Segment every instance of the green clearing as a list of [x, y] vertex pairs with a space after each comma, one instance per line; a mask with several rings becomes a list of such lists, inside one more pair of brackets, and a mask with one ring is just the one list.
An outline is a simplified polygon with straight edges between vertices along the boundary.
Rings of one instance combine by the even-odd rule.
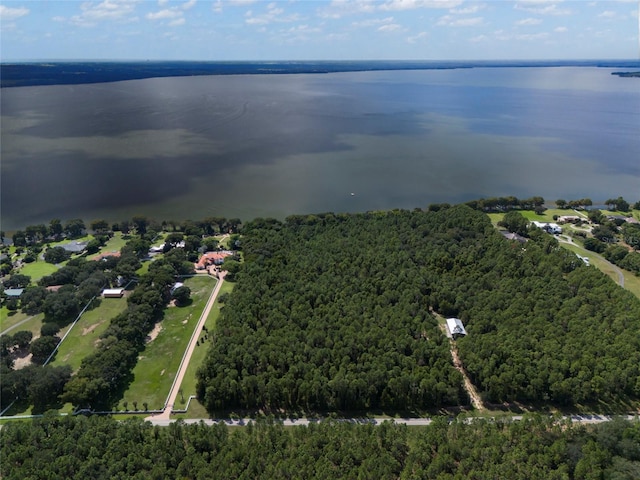
[[582, 216], [581, 214], [577, 214], [575, 211], [571, 210], [551, 209], [547, 209], [541, 215], [537, 214], [532, 210], [520, 210], [520, 213], [526, 218], [531, 221], [554, 222], [553, 217], [554, 215], [561, 216], [575, 216], [577, 215]]
[[487, 214], [491, 221], [494, 227], [498, 227], [498, 222], [499, 222], [503, 219], [504, 215], [504, 213], [489, 213]]
[[126, 298], [117, 298], [102, 299], [100, 305], [96, 308], [86, 311], [62, 344], [61, 344], [54, 360], [51, 365], [55, 366], [70, 365], [74, 371], [78, 370], [83, 359], [94, 351], [96, 343], [108, 326], [111, 319], [126, 309]]
[[124, 245], [126, 244], [127, 240], [123, 239], [121, 232], [115, 232], [113, 237], [106, 242], [105, 246], [101, 248], [99, 252], [95, 254], [88, 257], [89, 260], [93, 260], [102, 255], [108, 253], [112, 253], [119, 252]]
[[3, 332], [7, 329], [12, 327], [22, 321], [30, 317], [30, 315], [25, 314], [20, 311], [9, 311], [5, 305], [0, 308], [0, 332]]
[[20, 268], [19, 273], [31, 277], [31, 283], [35, 284], [43, 277], [51, 274], [58, 270], [59, 266], [45, 262], [45, 261], [40, 259], [34, 262], [25, 264]]
[[[561, 217], [559, 216], [579, 216], [586, 219], [587, 217], [585, 213], [567, 209], [547, 209], [541, 215], [532, 210], [516, 210], [519, 212], [529, 221], [554, 222], [553, 216]], [[492, 224], [496, 225], [503, 217], [505, 213], [489, 213], [488, 215], [491, 220]]]
[[40, 332], [43, 322], [44, 314], [42, 313], [32, 316], [20, 313], [21, 317], [18, 321], [13, 321], [14, 317], [11, 317], [12, 325], [7, 324], [6, 328], [3, 319], [2, 331], [6, 330], [5, 329], [17, 324], [22, 321], [26, 320], [24, 323], [8, 332], [9, 335], [13, 334], [19, 331], [32, 331], [34, 338], [40, 336]]
[[151, 261], [146, 260], [142, 262], [142, 265], [136, 272], [138, 276], [142, 276], [147, 274], [151, 263]]
[[638, 219], [638, 214], [640, 211], [636, 210], [627, 211], [627, 212], [611, 210], [604, 209], [600, 209], [601, 213], [606, 216], [607, 215], [612, 215], [629, 217], [634, 216]]
[[[143, 408], [143, 402], [147, 403], [149, 409], [159, 409], [163, 407], [194, 328], [204, 308], [215, 285], [215, 281], [210, 277], [202, 275], [189, 278], [183, 282], [191, 289], [193, 302], [187, 307], [170, 307], [166, 309], [164, 319], [155, 327], [161, 329], [156, 338], [151, 341], [140, 355], [136, 366], [133, 371], [134, 380], [125, 393], [123, 400], [128, 402], [128, 408], [132, 409], [135, 400], [139, 409]], [[177, 402], [181, 402], [180, 395]], [[184, 398], [186, 403], [186, 394]]]
[[636, 276], [632, 273], [613, 265], [597, 253], [584, 249], [583, 247], [576, 244], [569, 244], [562, 242], [561, 246], [582, 256], [588, 257], [591, 265], [597, 268], [608, 276], [617, 284], [619, 284], [619, 279], [618, 270], [622, 272], [624, 279], [624, 288], [632, 293], [640, 299], [640, 278]]
[[[191, 396], [196, 394], [196, 371], [204, 361], [210, 342], [206, 340], [206, 343], [196, 348], [191, 358], [189, 365], [182, 383], [180, 387], [182, 391], [185, 402]], [[220, 314], [223, 304], [219, 302], [219, 298], [226, 293], [230, 293], [233, 290], [234, 284], [226, 281], [222, 286], [218, 297], [206, 321], [205, 326], [209, 331], [213, 331]], [[176, 415], [176, 418], [204, 418], [208, 417], [207, 411], [197, 400], [193, 399], [190, 404], [187, 414]], [[178, 402], [181, 403], [181, 398], [178, 398]]]

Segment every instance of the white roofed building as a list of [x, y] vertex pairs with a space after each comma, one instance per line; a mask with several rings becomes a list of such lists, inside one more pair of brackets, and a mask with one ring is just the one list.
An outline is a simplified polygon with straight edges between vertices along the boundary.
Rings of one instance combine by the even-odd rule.
[[102, 292], [102, 296], [105, 298], [122, 298], [124, 294], [124, 289], [122, 288], [117, 288], [113, 289], [109, 288], [111, 289], [104, 289]]
[[447, 328], [449, 333], [454, 340], [458, 336], [463, 336], [468, 335], [461, 320], [457, 318], [446, 318]]

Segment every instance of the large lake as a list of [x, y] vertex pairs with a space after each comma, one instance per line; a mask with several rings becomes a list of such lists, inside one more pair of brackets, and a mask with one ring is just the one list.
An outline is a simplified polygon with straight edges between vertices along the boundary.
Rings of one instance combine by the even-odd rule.
[[558, 67], [550, 68], [490, 68], [285, 75], [256, 75], [159, 78], [96, 84], [5, 88], [1, 97], [1, 201], [2, 229], [8, 231], [55, 218], [118, 221], [140, 213], [160, 220], [199, 219], [209, 216], [251, 218], [301, 213], [425, 207], [434, 201], [455, 203], [487, 196], [542, 196], [548, 200], [590, 197], [596, 202], [621, 195], [630, 201], [640, 200], [640, 79], [611, 76], [612, 69], [589, 67]]

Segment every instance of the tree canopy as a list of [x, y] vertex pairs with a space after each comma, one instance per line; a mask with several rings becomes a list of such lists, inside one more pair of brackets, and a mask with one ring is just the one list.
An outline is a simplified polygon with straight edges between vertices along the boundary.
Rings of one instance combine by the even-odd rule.
[[554, 237], [540, 234], [523, 246], [508, 241], [496, 232], [485, 215], [462, 205], [428, 212], [403, 210], [360, 214], [330, 214], [287, 217], [285, 222], [260, 218], [243, 226], [244, 265], [237, 273], [237, 284], [221, 314], [208, 355], [198, 374], [198, 396], [210, 411], [238, 408], [346, 410], [380, 408], [389, 410], [417, 409], [468, 403], [458, 372], [453, 369], [447, 342], [430, 310], [463, 319], [470, 335], [457, 341], [460, 355], [471, 377], [488, 402], [520, 401], [562, 404], [587, 403], [599, 398], [617, 402], [640, 397], [640, 302], [594, 268], [585, 267], [574, 254], [559, 247]]
[[603, 479], [633, 480], [640, 477], [640, 424], [619, 419], [593, 427], [586, 427], [539, 416], [528, 416], [517, 422], [506, 420], [454, 420], [450, 425], [446, 418], [436, 417], [431, 425], [418, 430], [387, 422], [377, 427], [366, 423], [327, 421], [289, 428], [264, 419], [233, 431], [222, 422], [214, 425], [174, 423], [167, 427], [158, 427], [134, 418], [119, 422], [109, 417], [53, 417], [46, 415], [40, 420], [5, 424], [0, 431], [0, 475], [7, 480], [30, 478], [52, 480], [72, 478], [111, 479], [182, 478], [299, 479], [447, 479], [480, 478], [525, 480]]

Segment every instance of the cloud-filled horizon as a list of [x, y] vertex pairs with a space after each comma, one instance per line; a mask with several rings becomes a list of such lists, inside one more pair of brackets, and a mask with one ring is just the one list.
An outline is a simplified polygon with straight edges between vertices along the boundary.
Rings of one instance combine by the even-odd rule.
[[273, 1], [251, 0], [157, 0], [39, 1], [5, 0], [0, 3], [0, 61], [37, 60], [167, 60], [174, 59], [212, 61], [253, 60], [451, 60], [514, 59], [638, 59], [640, 54], [638, 0], [574, 1], [556, 0], [493, 0], [477, 1], [455, 0], [287, 0]]

